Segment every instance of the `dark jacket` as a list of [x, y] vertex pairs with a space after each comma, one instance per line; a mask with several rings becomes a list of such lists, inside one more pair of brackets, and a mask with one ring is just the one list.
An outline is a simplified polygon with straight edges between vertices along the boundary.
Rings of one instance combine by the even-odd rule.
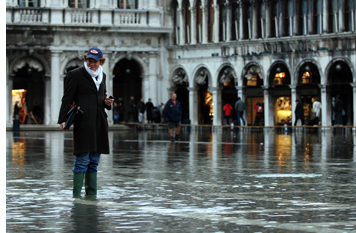
[[244, 103], [242, 100], [239, 100], [235, 102], [235, 106], [233, 107], [235, 107], [235, 111], [240, 111], [238, 112], [245, 111], [246, 107], [245, 101]]
[[91, 77], [87, 72], [84, 67], [81, 67], [71, 71], [67, 74], [64, 92], [62, 99], [62, 103], [59, 115], [58, 124], [65, 122], [67, 113], [70, 109], [73, 100], [78, 107], [83, 111], [83, 115], [77, 115], [74, 122], [73, 132], [74, 146], [74, 153], [89, 152], [97, 152], [107, 154], [109, 153], [108, 126], [107, 117], [105, 109], [111, 110], [111, 106], [107, 106], [105, 103], [106, 91], [106, 76], [104, 72], [103, 79], [100, 85], [99, 91], [97, 91], [95, 84]]
[[338, 99], [337, 99], [335, 103], [334, 112], [337, 113], [342, 113], [343, 108], [343, 104], [342, 100]]
[[127, 112], [132, 113], [134, 110], [134, 103], [132, 99], [130, 97], [128, 104]]
[[296, 107], [295, 110], [295, 115], [297, 119], [302, 119], [304, 117], [304, 113], [302, 104], [299, 102]]
[[137, 105], [138, 112], [143, 113], [145, 112], [146, 108], [146, 106], [144, 102], [139, 102]]
[[182, 110], [181, 103], [177, 100], [176, 99], [176, 104], [175, 106], [173, 102], [170, 98], [170, 100], [168, 100], [164, 108], [163, 112], [165, 119], [169, 122], [176, 121], [180, 121], [181, 119], [182, 114]]

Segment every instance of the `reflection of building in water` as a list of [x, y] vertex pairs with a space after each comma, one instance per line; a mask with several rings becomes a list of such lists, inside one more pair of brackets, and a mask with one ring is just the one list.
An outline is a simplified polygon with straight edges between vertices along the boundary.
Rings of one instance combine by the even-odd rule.
[[275, 97], [274, 109], [275, 123], [276, 125], [287, 124], [291, 124], [292, 122], [292, 113], [291, 98], [289, 97], [277, 97], [276, 99]]

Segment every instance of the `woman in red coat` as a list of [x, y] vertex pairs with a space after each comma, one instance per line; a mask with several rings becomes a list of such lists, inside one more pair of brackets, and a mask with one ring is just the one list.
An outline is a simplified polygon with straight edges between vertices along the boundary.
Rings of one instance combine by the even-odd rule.
[[233, 109], [231, 105], [228, 103], [226, 103], [223, 108], [224, 113], [225, 111], [226, 124], [229, 125], [229, 119], [231, 115], [231, 110]]
[[254, 106], [253, 106], [256, 111], [255, 120], [254, 124], [255, 126], [259, 126], [262, 125], [263, 119], [263, 106], [258, 100]]
[[97, 167], [99, 163], [101, 153], [108, 154], [109, 152], [108, 127], [107, 116], [105, 109], [111, 110], [111, 104], [114, 101], [106, 96], [106, 75], [102, 69], [105, 59], [102, 52], [99, 48], [93, 47], [84, 56], [84, 66], [73, 70], [68, 73], [66, 78], [64, 94], [62, 98], [62, 104], [60, 110], [58, 122], [62, 130], [66, 131], [65, 125], [67, 114], [73, 102], [82, 110], [83, 114], [77, 115], [74, 121], [73, 135], [74, 143], [74, 155], [76, 155], [73, 171], [73, 197], [80, 197], [84, 174], [85, 176], [85, 191], [87, 195], [97, 195]]

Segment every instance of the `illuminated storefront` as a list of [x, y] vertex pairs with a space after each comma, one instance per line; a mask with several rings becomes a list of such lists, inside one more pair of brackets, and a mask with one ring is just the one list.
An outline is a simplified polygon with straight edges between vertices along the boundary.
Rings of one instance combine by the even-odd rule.
[[270, 85], [273, 95], [273, 109], [274, 125], [286, 125], [284, 124], [291, 125], [292, 123], [292, 113], [291, 92], [289, 87], [290, 83], [290, 76], [289, 72], [287, 68], [284, 64], [278, 64], [271, 69]]

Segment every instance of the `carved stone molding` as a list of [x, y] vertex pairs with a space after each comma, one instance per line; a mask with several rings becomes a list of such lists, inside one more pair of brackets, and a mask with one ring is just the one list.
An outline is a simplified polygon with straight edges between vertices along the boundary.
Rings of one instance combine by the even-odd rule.
[[189, 83], [187, 75], [185, 71], [183, 71], [185, 70], [181, 68], [179, 69], [175, 72], [175, 74], [172, 78], [172, 82], [176, 85], [188, 85]]

